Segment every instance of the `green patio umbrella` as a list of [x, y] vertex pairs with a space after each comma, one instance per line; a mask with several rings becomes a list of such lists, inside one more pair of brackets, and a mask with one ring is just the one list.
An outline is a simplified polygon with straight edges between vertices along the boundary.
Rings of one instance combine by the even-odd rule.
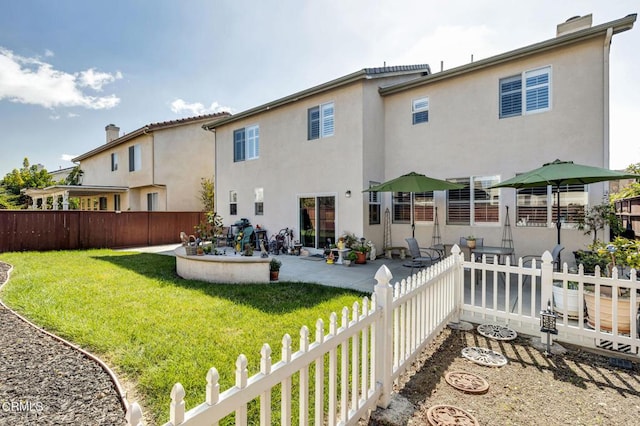
[[[429, 177], [415, 172], [411, 172], [399, 177], [364, 190], [362, 192], [412, 192], [410, 193], [455, 189], [461, 189], [465, 186], [454, 183]], [[415, 222], [412, 214], [412, 236], [415, 237]]]
[[545, 164], [541, 167], [519, 175], [491, 187], [494, 188], [501, 188], [506, 187], [519, 189], [524, 188], [538, 187], [545, 185], [552, 185], [556, 193], [557, 198], [556, 209], [557, 244], [560, 244], [560, 232], [561, 228], [560, 217], [560, 185], [575, 184], [588, 184], [606, 181], [625, 179], [640, 179], [640, 175], [629, 174], [598, 167], [576, 164], [571, 161], [562, 161], [558, 159], [550, 163]]

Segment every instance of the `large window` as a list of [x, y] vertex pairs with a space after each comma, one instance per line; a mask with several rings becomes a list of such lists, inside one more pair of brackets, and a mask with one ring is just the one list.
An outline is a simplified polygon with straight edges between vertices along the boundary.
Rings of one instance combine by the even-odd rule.
[[334, 134], [334, 103], [331, 102], [308, 109], [308, 140], [318, 139], [335, 135]]
[[415, 99], [412, 103], [412, 122], [414, 125], [416, 124], [428, 122], [429, 116], [429, 100], [428, 96], [423, 98]]
[[234, 162], [244, 161], [259, 158], [259, 125], [254, 125], [234, 131]]
[[[542, 186], [533, 188], [519, 189], [517, 192], [516, 205], [516, 226], [539, 227], [545, 227], [556, 223], [556, 218], [557, 196], [555, 187], [549, 186]], [[560, 217], [561, 223], [574, 224], [584, 217], [585, 209], [588, 202], [588, 195], [585, 185], [576, 184], [578, 185], [564, 185], [560, 186]]]
[[[380, 200], [380, 194], [377, 192], [369, 192], [369, 224], [372, 225], [381, 223], [380, 211], [381, 207]], [[380, 183], [371, 181], [369, 183], [369, 188]]]
[[448, 190], [447, 197], [447, 224], [460, 225], [468, 225], [499, 222], [499, 211], [500, 205], [499, 190], [491, 187], [499, 182], [498, 176], [478, 176], [478, 177], [451, 179], [452, 182], [458, 183], [464, 185], [463, 189], [452, 190]]
[[393, 209], [393, 223], [407, 223], [430, 222], [434, 221], [434, 206], [433, 191], [414, 193], [406, 192], [395, 192], [392, 199]]
[[523, 104], [524, 106], [524, 114], [528, 114], [547, 111], [551, 108], [551, 67], [546, 67], [529, 71], [522, 74], [501, 79], [499, 82], [500, 100], [500, 118], [504, 118], [523, 115]]
[[137, 171], [141, 170], [142, 163], [141, 158], [141, 146], [138, 144], [128, 147], [129, 161], [129, 172]]

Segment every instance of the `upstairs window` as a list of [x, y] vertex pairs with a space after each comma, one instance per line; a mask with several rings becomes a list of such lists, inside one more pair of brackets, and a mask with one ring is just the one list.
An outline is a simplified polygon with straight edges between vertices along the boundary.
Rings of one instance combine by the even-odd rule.
[[427, 96], [423, 98], [415, 99], [412, 103], [412, 122], [414, 125], [416, 124], [428, 122], [429, 116], [429, 100]]
[[129, 161], [129, 171], [132, 172], [141, 170], [141, 164], [142, 166], [141, 157], [141, 146], [138, 144], [128, 147]]
[[551, 67], [546, 67], [529, 71], [522, 74], [501, 79], [499, 82], [500, 100], [500, 118], [505, 118], [523, 115], [523, 104], [524, 106], [524, 114], [528, 114], [547, 111], [551, 109]]
[[111, 156], [111, 171], [117, 171], [118, 167], [118, 157], [117, 153], [112, 153]]
[[259, 125], [255, 125], [233, 131], [234, 133], [234, 162], [238, 162], [242, 161], [255, 159], [259, 158]]
[[308, 109], [308, 140], [318, 139], [335, 135], [334, 134], [334, 103], [332, 102]]

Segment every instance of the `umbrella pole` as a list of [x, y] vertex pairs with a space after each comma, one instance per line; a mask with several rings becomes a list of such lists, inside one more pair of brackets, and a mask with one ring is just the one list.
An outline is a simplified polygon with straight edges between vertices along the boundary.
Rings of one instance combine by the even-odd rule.
[[558, 184], [556, 187], [557, 200], [556, 211], [556, 217], [557, 239], [557, 244], [560, 244], [561, 240], [561, 231], [560, 210], [560, 188]]

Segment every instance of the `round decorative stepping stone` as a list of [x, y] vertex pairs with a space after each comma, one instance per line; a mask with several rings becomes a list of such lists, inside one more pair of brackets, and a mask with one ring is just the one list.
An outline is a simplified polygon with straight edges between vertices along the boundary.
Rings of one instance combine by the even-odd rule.
[[445, 376], [446, 382], [457, 389], [467, 393], [478, 394], [487, 392], [489, 388], [489, 383], [483, 378], [477, 375], [470, 373], [459, 371], [452, 372], [448, 372]]
[[432, 426], [448, 426], [452, 425], [471, 426], [479, 426], [478, 421], [471, 414], [460, 408], [449, 405], [437, 405], [429, 408], [427, 412], [427, 419]]
[[478, 326], [477, 330], [482, 336], [498, 340], [506, 341], [513, 340], [517, 337], [517, 333], [513, 330], [508, 327], [502, 325], [494, 324], [483, 324]]
[[478, 364], [486, 366], [497, 367], [501, 367], [507, 364], [507, 359], [501, 354], [492, 350], [486, 348], [476, 347], [467, 347], [461, 350], [462, 356]]

